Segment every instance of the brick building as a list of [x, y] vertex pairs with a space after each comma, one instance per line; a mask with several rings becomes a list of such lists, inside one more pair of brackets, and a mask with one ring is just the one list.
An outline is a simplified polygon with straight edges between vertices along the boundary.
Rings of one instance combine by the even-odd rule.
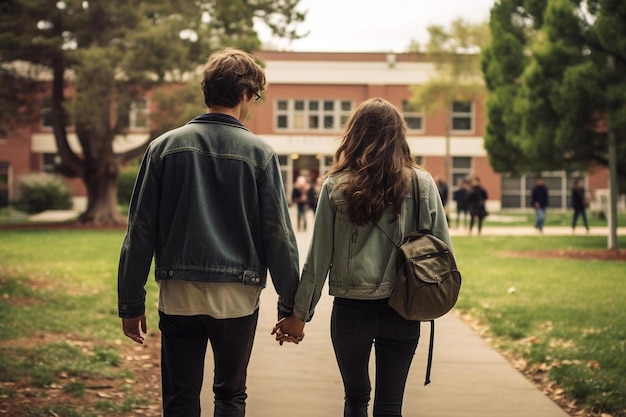
[[[459, 179], [468, 176], [479, 176], [489, 195], [488, 205], [491, 210], [529, 207], [530, 190], [535, 183], [532, 177], [513, 178], [495, 173], [491, 167], [484, 146], [484, 137], [487, 120], [483, 103], [479, 101], [451, 103], [449, 143], [446, 137], [445, 111], [429, 114], [409, 106], [410, 86], [424, 83], [435, 73], [434, 65], [421, 54], [281, 52], [259, 51], [255, 55], [266, 63], [268, 87], [246, 124], [252, 131], [268, 140], [278, 153], [288, 194], [297, 175], [305, 175], [311, 180], [325, 173], [331, 164], [343, 123], [360, 102], [371, 97], [383, 97], [402, 110], [409, 127], [408, 138], [410, 147], [417, 160], [436, 178], [446, 176], [445, 166], [448, 148], [451, 164], [452, 190]], [[21, 175], [31, 172], [52, 170], [57, 156], [46, 104], [50, 99], [44, 93], [32, 106], [40, 114], [39, 121], [28, 126], [12, 130], [0, 139], [0, 192], [4, 194], [0, 202], [14, 199], [18, 180]], [[607, 188], [608, 176], [605, 168], [586, 173], [567, 173], [563, 171], [543, 173], [544, 180], [550, 191], [551, 207], [566, 209], [569, 204], [569, 193], [574, 177], [582, 177], [591, 195]], [[150, 101], [149, 96], [132, 104], [128, 118], [129, 134], [115, 142], [114, 148], [121, 151], [147, 140]], [[85, 191], [80, 181], [71, 180], [74, 195], [84, 195]], [[79, 147], [74, 135], [69, 133], [75, 147]]]

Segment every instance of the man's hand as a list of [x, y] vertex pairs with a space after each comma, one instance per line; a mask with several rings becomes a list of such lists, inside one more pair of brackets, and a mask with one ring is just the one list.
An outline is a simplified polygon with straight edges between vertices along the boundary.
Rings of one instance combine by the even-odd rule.
[[272, 335], [276, 334], [276, 339], [281, 346], [285, 341], [297, 344], [304, 339], [304, 335], [303, 329], [305, 325], [304, 321], [298, 319], [295, 315], [291, 315], [282, 319], [276, 323], [271, 333]]
[[142, 316], [130, 319], [122, 318], [122, 323], [124, 335], [136, 342], [136, 343], [143, 344], [144, 338], [141, 333], [145, 334], [147, 330], [146, 320], [146, 316], [142, 314]]

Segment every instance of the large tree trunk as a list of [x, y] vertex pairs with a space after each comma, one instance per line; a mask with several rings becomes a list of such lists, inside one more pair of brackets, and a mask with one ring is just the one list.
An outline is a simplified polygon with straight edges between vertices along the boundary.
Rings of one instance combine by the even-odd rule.
[[116, 95], [115, 86], [115, 68], [110, 57], [100, 49], [94, 48], [84, 54], [81, 64], [76, 67], [76, 88], [75, 107], [81, 111], [75, 112], [75, 129], [83, 152], [83, 172], [81, 176], [87, 189], [87, 210], [78, 218], [81, 223], [101, 226], [116, 225], [124, 222], [117, 210], [117, 187], [119, 168], [119, 162], [113, 150], [113, 141], [115, 136], [113, 110]]
[[125, 219], [119, 214], [117, 206], [117, 188], [119, 168], [115, 160], [103, 161], [87, 163], [87, 168], [83, 180], [87, 188], [87, 210], [80, 216], [79, 221], [84, 224], [103, 226], [119, 225], [124, 223]]

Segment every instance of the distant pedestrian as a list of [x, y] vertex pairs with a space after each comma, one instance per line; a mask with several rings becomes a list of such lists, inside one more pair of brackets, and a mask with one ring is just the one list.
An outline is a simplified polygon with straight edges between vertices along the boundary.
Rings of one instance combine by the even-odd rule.
[[449, 191], [448, 186], [444, 179], [440, 177], [438, 178], [437, 178], [436, 182], [440, 197], [446, 213], [446, 220], [449, 226], [448, 206], [447, 206]]
[[586, 212], [587, 200], [585, 194], [585, 190], [580, 179], [576, 179], [574, 183], [573, 187], [571, 191], [571, 201], [574, 212], [573, 216], [572, 225], [572, 232], [575, 232], [576, 225], [579, 217], [582, 217], [583, 224], [587, 232], [589, 232], [589, 228], [588, 223]]
[[310, 188], [308, 194], [308, 201], [309, 207], [315, 214], [323, 181], [324, 178], [322, 176], [318, 176], [313, 184]]
[[549, 193], [548, 189], [544, 183], [544, 179], [540, 177], [536, 179], [536, 183], [532, 190], [531, 197], [531, 203], [535, 211], [535, 227], [539, 232], [543, 233], [543, 231], [546, 219], [546, 211], [549, 204]]
[[308, 197], [311, 186], [305, 176], [299, 176], [294, 184], [291, 201], [297, 208], [297, 231], [307, 231], [307, 222], [306, 215], [308, 204]]
[[464, 178], [459, 180], [458, 188], [453, 194], [453, 199], [456, 203], [456, 228], [459, 228], [460, 221], [462, 218], [462, 224], [464, 228], [467, 226], [467, 218], [469, 211], [468, 200], [469, 194], [471, 187], [471, 182], [468, 178]]
[[488, 214], [485, 203], [488, 197], [488, 193], [481, 185], [479, 177], [475, 176], [473, 179], [473, 184], [468, 196], [468, 206], [470, 214], [470, 218], [469, 233], [471, 234], [474, 224], [477, 223], [477, 231], [480, 236], [484, 219]]

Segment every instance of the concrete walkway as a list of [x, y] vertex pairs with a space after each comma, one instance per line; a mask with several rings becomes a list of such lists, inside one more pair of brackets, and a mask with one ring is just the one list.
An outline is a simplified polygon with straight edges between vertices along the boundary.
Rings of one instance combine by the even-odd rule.
[[[422, 337], [410, 372], [404, 399], [403, 416], [408, 417], [426, 416], [433, 417], [568, 417], [566, 413], [542, 393], [458, 317], [451, 313], [436, 321], [435, 351], [430, 385], [423, 387], [429, 332], [429, 325], [422, 326]], [[289, 417], [340, 417], [343, 412], [343, 388], [331, 345], [329, 326], [332, 301], [326, 288], [316, 310], [315, 319], [305, 327], [306, 338], [300, 345], [286, 344], [279, 346], [270, 334], [276, 319], [276, 293], [269, 283], [262, 295], [258, 328], [249, 370], [247, 412], [248, 417], [284, 416]], [[211, 391], [213, 364], [212, 355], [209, 348], [206, 361], [205, 386], [201, 397], [203, 416], [213, 416], [213, 395]], [[541, 235], [532, 227], [503, 227], [485, 226], [481, 236]], [[47, 212], [32, 220], [41, 221], [63, 221], [76, 212]], [[301, 263], [303, 263], [310, 240], [310, 232], [297, 232]], [[544, 236], [560, 235], [571, 236], [573, 231], [568, 227], [546, 227]], [[589, 235], [609, 236], [607, 227], [595, 227], [590, 230]], [[468, 229], [451, 229], [452, 236], [468, 236]], [[586, 235], [586, 231], [579, 226], [575, 235]], [[619, 228], [618, 235], [626, 235], [626, 228]], [[373, 355], [369, 373], [374, 376]]]
[[[429, 325], [422, 326], [422, 337], [410, 372], [404, 399], [403, 416], [408, 417], [426, 416], [434, 417], [567, 417], [567, 413], [549, 399], [459, 318], [452, 313], [436, 321], [435, 351], [430, 385], [423, 387], [428, 341]], [[329, 327], [332, 298], [325, 289], [314, 318], [305, 328], [305, 339], [299, 345], [287, 344], [279, 346], [270, 334], [276, 319], [276, 293], [270, 283], [262, 295], [259, 323], [249, 370], [247, 412], [247, 417], [287, 416], [292, 417], [343, 416], [343, 388], [331, 344]], [[213, 416], [212, 373], [212, 358], [210, 352], [207, 357], [204, 389], [202, 399], [203, 416]], [[498, 228], [492, 227], [483, 229], [483, 235], [504, 235], [539, 234], [532, 227]], [[297, 233], [302, 262], [308, 248], [311, 233]], [[571, 228], [547, 228], [544, 235], [571, 234]], [[591, 229], [590, 234], [607, 234], [606, 228]], [[468, 230], [452, 230], [452, 235], [466, 235]], [[372, 362], [370, 374], [375, 375]]]
[[[558, 236], [583, 236], [587, 235], [594, 236], [608, 236], [608, 227], [591, 227], [588, 233], [580, 224], [573, 232], [570, 226], [551, 226], [545, 227], [541, 233], [532, 226], [484, 226], [481, 233], [484, 236]], [[468, 236], [470, 231], [466, 228], [461, 228], [457, 229], [450, 229], [451, 236]], [[622, 227], [617, 230], [618, 237], [626, 235], [626, 228]], [[477, 230], [475, 227], [471, 235], [477, 236]]]

